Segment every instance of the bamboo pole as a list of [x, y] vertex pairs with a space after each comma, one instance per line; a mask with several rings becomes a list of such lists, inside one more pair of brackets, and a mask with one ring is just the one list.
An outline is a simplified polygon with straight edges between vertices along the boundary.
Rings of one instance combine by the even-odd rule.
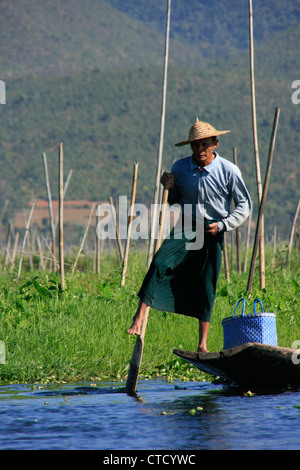
[[37, 236], [37, 244], [39, 252], [40, 265], [40, 269], [44, 271], [45, 270], [44, 257], [42, 248], [41, 243], [39, 236]]
[[[55, 232], [53, 218], [52, 200], [50, 183], [49, 178], [47, 160], [46, 154], [47, 153], [43, 152], [43, 159], [44, 167], [45, 179], [47, 194], [48, 200], [49, 216], [51, 232], [52, 246], [52, 250], [54, 254], [55, 258], [56, 256], [56, 249]], [[54, 265], [54, 270], [56, 270], [56, 265]]]
[[164, 68], [164, 73], [162, 94], [161, 115], [161, 120], [160, 135], [158, 157], [156, 173], [156, 180], [154, 192], [153, 210], [148, 251], [147, 265], [150, 266], [153, 257], [154, 247], [154, 242], [156, 234], [158, 214], [158, 206], [159, 194], [161, 171], [162, 162], [163, 146], [164, 136], [165, 120], [166, 104], [167, 82], [168, 67], [169, 47], [170, 23], [171, 0], [167, 0], [166, 26], [165, 41]]
[[[167, 68], [168, 64], [169, 42], [170, 22], [171, 0], [167, 0], [166, 26], [165, 45], [164, 77], [162, 99], [161, 126], [159, 151], [157, 168], [155, 192], [154, 193], [154, 207], [156, 212], [157, 210], [159, 192], [159, 188], [161, 173], [161, 167], [163, 144], [164, 131], [165, 113], [166, 94], [167, 86]], [[143, 322], [141, 329], [141, 334], [137, 336], [134, 350], [131, 361], [126, 387], [126, 393], [133, 396], [136, 392], [137, 384], [142, 357], [144, 344], [144, 339], [149, 313], [150, 307], [146, 307]], [[147, 263], [149, 267], [153, 257], [154, 242], [154, 238], [156, 231], [156, 227], [157, 211], [153, 218], [153, 222], [155, 227], [154, 234], [151, 226], [151, 231], [149, 244], [148, 257]]]
[[96, 244], [95, 263], [96, 273], [99, 274], [100, 274], [101, 268], [100, 260], [101, 254], [101, 245], [100, 236], [98, 236], [97, 232], [97, 228], [100, 221], [100, 217], [98, 214], [98, 210], [96, 210]]
[[277, 229], [276, 224], [273, 229], [273, 234], [272, 241], [273, 247], [272, 254], [271, 265], [271, 269], [274, 269], [275, 265], [276, 251], [276, 235]]
[[291, 249], [292, 249], [294, 234], [297, 220], [300, 208], [300, 199], [299, 197], [298, 202], [292, 224], [289, 242], [288, 247], [288, 249], [286, 261], [286, 267], [290, 266], [289, 265]]
[[17, 250], [19, 239], [19, 232], [17, 232], [15, 236], [14, 245], [12, 254], [11, 259], [11, 263], [13, 267], [15, 261]]
[[271, 170], [273, 158], [274, 150], [280, 110], [280, 108], [276, 108], [275, 113], [270, 144], [269, 150], [269, 154], [264, 184], [261, 202], [259, 208], [255, 237], [252, 256], [249, 275], [247, 289], [248, 292], [251, 292], [252, 288], [253, 279], [256, 259], [261, 229], [265, 203], [269, 184]]
[[[12, 260], [8, 249], [6, 248], [7, 261], [8, 260], [9, 260], [12, 267]], [[6, 265], [5, 268], [5, 272], [7, 268], [7, 267]]]
[[[71, 178], [73, 171], [72, 169], [71, 169], [68, 174], [68, 176], [64, 185], [63, 196], [64, 200], [66, 195], [66, 194]], [[56, 232], [57, 227], [58, 223], [58, 221], [59, 211], [57, 211], [54, 223], [54, 231]]]
[[4, 206], [1, 212], [0, 217], [0, 224], [1, 226], [6, 210], [9, 203], [9, 201], [10, 200], [6, 199], [4, 205]]
[[[43, 234], [42, 236], [43, 240], [50, 254], [54, 264], [57, 266], [59, 264], [51, 249], [51, 248], [48, 243], [45, 237], [44, 236]], [[45, 258], [48, 259], [51, 261], [51, 259], [49, 258]]]
[[18, 272], [16, 280], [18, 281], [20, 278], [22, 267], [23, 260], [26, 243], [28, 235], [29, 228], [30, 226], [31, 220], [36, 202], [36, 200], [33, 200], [31, 209], [27, 222], [25, 230], [25, 232], [23, 240], [22, 248], [20, 256]]
[[155, 251], [156, 252], [157, 252], [161, 245], [162, 241], [163, 230], [166, 211], [168, 201], [169, 191], [167, 188], [164, 188], [163, 196], [162, 201], [159, 219], [159, 224], [158, 237], [156, 242]]
[[34, 265], [33, 260], [32, 249], [31, 234], [29, 230], [27, 240], [28, 250], [28, 254], [30, 269], [33, 269]]
[[[258, 205], [260, 205], [262, 196], [262, 188], [261, 175], [259, 154], [258, 143], [257, 130], [256, 107], [255, 85], [254, 62], [254, 51], [253, 28], [253, 15], [252, 0], [249, 0], [249, 26], [250, 48], [250, 70], [251, 90], [252, 112], [253, 139], [254, 145], [254, 152], [256, 171], [257, 190], [258, 200]], [[264, 219], [262, 218], [261, 222], [261, 226], [259, 244], [260, 249], [259, 252], [260, 276], [260, 286], [262, 290], [265, 286], [265, 264], [264, 241]]]
[[230, 277], [228, 263], [227, 247], [226, 232], [224, 232], [224, 245], [223, 252], [224, 262], [225, 276], [228, 284], [230, 281]]
[[126, 240], [124, 256], [122, 265], [121, 286], [125, 286], [125, 282], [128, 260], [130, 246], [131, 232], [131, 223], [133, 219], [136, 193], [137, 178], [138, 172], [138, 163], [134, 163], [133, 171], [132, 184], [131, 204], [130, 204], [128, 221], [127, 232], [127, 238]]
[[[238, 226], [235, 231], [236, 231], [236, 241], [237, 259], [237, 269], [239, 274], [241, 274], [241, 266], [240, 247], [240, 231]], [[233, 156], [234, 164], [237, 165], [237, 150], [234, 146], [233, 151]]]
[[95, 204], [93, 204], [89, 217], [88, 223], [82, 241], [73, 266], [72, 269], [72, 274], [73, 274], [76, 268], [79, 257], [83, 249], [88, 231], [90, 226], [93, 213], [94, 212]]
[[251, 229], [252, 213], [252, 209], [251, 211], [248, 219], [247, 236], [245, 250], [244, 264], [243, 268], [243, 272], [246, 273], [247, 271], [248, 252], [249, 248], [250, 240]]
[[[114, 230], [115, 228], [116, 238], [116, 243], [118, 251], [121, 261], [123, 260], [124, 256], [124, 252], [122, 244], [120, 237], [119, 231], [119, 227], [116, 219], [115, 221], [113, 216]], [[113, 199], [110, 195], [109, 200], [110, 204], [114, 209], [116, 215], [116, 211]]]
[[12, 232], [11, 227], [11, 222], [9, 222], [7, 231], [6, 242], [5, 254], [4, 269], [6, 272], [8, 263], [10, 261], [11, 264], [11, 259], [9, 251], [10, 250], [11, 240], [11, 236]]
[[234, 231], [231, 231], [231, 270], [233, 270], [234, 264]]
[[64, 171], [63, 148], [63, 143], [60, 143], [59, 148], [59, 156], [58, 160], [59, 172], [58, 186], [59, 206], [59, 261], [59, 265], [61, 281], [61, 290], [63, 291], [65, 288], [64, 259], [64, 244], [63, 221], [63, 215], [64, 197], [63, 193], [64, 189], [63, 175]]
[[273, 254], [275, 257], [276, 249], [276, 244], [277, 232], [277, 228], [275, 224], [273, 231]]

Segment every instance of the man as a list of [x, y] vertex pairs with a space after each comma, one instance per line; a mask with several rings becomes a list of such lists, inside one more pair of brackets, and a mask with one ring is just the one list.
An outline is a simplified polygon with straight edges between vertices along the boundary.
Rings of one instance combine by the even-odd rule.
[[[126, 333], [139, 336], [147, 305], [158, 310], [183, 314], [199, 318], [199, 331], [198, 352], [207, 352], [207, 338], [216, 291], [218, 277], [221, 265], [224, 231], [230, 231], [241, 225], [250, 214], [251, 206], [250, 197], [237, 166], [219, 156], [216, 150], [219, 144], [217, 137], [231, 131], [218, 131], [208, 123], [199, 121], [198, 117], [190, 130], [188, 140], [177, 143], [176, 146], [191, 144], [192, 156], [176, 161], [173, 165], [171, 172], [162, 174], [161, 182], [169, 191], [169, 204], [179, 203], [184, 214], [185, 207], [192, 207], [193, 229], [197, 224], [197, 219], [204, 219], [204, 242], [202, 247], [195, 250], [187, 248], [187, 242], [191, 241], [182, 230], [179, 238], [175, 227], [155, 255], [139, 292], [140, 302], [132, 325]], [[235, 205], [234, 209], [231, 213], [232, 199]]]

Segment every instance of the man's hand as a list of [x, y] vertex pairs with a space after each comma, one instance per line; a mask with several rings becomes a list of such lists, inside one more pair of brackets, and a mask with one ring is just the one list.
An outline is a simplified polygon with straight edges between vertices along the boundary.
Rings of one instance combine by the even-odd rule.
[[215, 236], [218, 232], [219, 231], [218, 227], [218, 223], [217, 222], [213, 222], [215, 223], [212, 223], [206, 226], [205, 231], [205, 233], [209, 234], [213, 236]]
[[167, 189], [171, 189], [174, 185], [175, 179], [173, 174], [171, 173], [164, 172], [161, 177], [160, 183]]

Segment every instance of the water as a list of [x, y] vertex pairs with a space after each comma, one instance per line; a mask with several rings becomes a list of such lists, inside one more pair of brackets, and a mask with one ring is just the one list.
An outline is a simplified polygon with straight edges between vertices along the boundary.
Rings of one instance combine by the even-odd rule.
[[213, 450], [238, 449], [295, 450], [300, 449], [300, 393], [291, 391], [285, 393], [244, 396], [237, 389], [205, 382], [184, 382], [168, 383], [162, 380], [139, 381], [138, 388], [139, 399], [126, 395], [122, 390], [124, 384], [106, 383], [88, 384], [33, 386], [25, 385], [0, 386], [0, 449], [21, 450], [155, 450], [163, 449], [174, 450]]

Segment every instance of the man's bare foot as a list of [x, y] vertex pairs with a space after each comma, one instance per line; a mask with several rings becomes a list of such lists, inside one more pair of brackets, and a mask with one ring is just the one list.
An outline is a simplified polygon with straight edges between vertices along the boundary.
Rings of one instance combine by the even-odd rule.
[[198, 352], [205, 352], [205, 353], [209, 352], [207, 348], [208, 347], [203, 346], [205, 347], [199, 345], [197, 351]]
[[133, 319], [133, 322], [131, 326], [127, 331], [128, 334], [133, 335], [140, 335], [141, 331], [142, 323], [142, 319], [141, 319], [137, 316], [136, 315]]
[[127, 331], [128, 334], [133, 335], [140, 335], [145, 314], [145, 309], [146, 311], [147, 306], [144, 302], [140, 301], [139, 304], [137, 311], [134, 317], [133, 318], [133, 322], [131, 326]]
[[197, 352], [201, 352], [205, 353], [209, 352], [207, 348], [207, 339], [209, 327], [209, 322], [199, 320], [199, 339]]

